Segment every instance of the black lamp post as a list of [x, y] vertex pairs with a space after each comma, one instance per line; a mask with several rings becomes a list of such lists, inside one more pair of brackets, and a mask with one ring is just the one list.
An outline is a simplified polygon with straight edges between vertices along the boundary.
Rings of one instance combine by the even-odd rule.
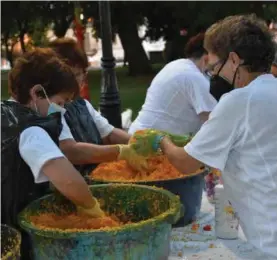
[[109, 121], [109, 123], [115, 127], [122, 128], [121, 115], [121, 105], [117, 83], [116, 75], [114, 70], [115, 64], [115, 58], [113, 57], [112, 42], [111, 22], [110, 13], [110, 5], [109, 1], [99, 1], [99, 10], [101, 30], [102, 48], [102, 56], [101, 60], [102, 74], [101, 93], [100, 98], [100, 111], [103, 116]]

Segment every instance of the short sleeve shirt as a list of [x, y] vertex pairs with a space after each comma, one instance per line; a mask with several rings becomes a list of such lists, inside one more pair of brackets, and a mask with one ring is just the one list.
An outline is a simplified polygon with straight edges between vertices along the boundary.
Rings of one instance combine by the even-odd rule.
[[215, 109], [211, 112], [209, 120], [205, 123], [189, 144], [184, 148], [188, 154], [207, 165], [220, 169], [223, 175], [224, 187], [228, 196], [239, 216], [241, 225], [248, 241], [267, 255], [268, 259], [277, 259], [277, 168], [277, 79], [270, 74], [265, 74], [257, 78], [244, 88], [235, 90], [222, 97]]
[[147, 91], [145, 102], [138, 116], [132, 124], [128, 132], [131, 134], [138, 130], [148, 128], [155, 128], [161, 130], [170, 132], [174, 134], [182, 134], [195, 133], [198, 131], [202, 124], [199, 114], [212, 111], [217, 102], [209, 92], [209, 82], [193, 62], [188, 59], [179, 59], [168, 64], [157, 74]]

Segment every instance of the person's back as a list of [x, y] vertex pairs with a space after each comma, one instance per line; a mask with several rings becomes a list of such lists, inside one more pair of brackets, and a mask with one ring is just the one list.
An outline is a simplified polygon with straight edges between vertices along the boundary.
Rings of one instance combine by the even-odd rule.
[[179, 59], [171, 62], [164, 67], [156, 76], [153, 80], [147, 92], [145, 102], [138, 116], [129, 129], [129, 133], [132, 134], [138, 130], [148, 128], [153, 128], [177, 134], [181, 134], [196, 133], [200, 128], [202, 124], [207, 118], [209, 113], [216, 106], [216, 101], [209, 92], [209, 82], [203, 73], [206, 69], [207, 53], [203, 46], [204, 34], [200, 33], [189, 40], [185, 48], [186, 59]]
[[239, 211], [242, 227], [248, 240], [258, 248], [262, 248], [269, 253], [277, 258], [277, 250], [276, 246], [277, 236], [277, 135], [277, 122], [276, 118], [277, 104], [277, 80], [270, 73], [259, 77], [251, 83], [245, 88], [236, 90], [224, 98], [236, 100], [237, 106], [233, 108], [238, 117], [241, 117], [242, 124], [236, 129], [237, 141], [231, 150], [229, 159], [227, 160], [223, 178], [226, 191], [235, 209]]
[[159, 72], [152, 82], [148, 90], [145, 102], [137, 118], [132, 125], [129, 132], [132, 133], [137, 130], [145, 128], [154, 128], [170, 132], [176, 134], [194, 133], [198, 131], [202, 124], [199, 114], [204, 111], [210, 111], [216, 103], [215, 101], [209, 92], [209, 82], [193, 62], [189, 59], [179, 59], [168, 64]]

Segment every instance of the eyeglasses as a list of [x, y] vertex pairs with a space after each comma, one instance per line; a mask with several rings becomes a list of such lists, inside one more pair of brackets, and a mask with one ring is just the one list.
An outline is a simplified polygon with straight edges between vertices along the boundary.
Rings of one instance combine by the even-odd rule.
[[[205, 71], [204, 73], [209, 77], [211, 77], [215, 74], [213, 72], [216, 66], [223, 62], [221, 59], [219, 60], [213, 64], [211, 65], [206, 66], [208, 67]], [[220, 69], [221, 71], [222, 66]]]

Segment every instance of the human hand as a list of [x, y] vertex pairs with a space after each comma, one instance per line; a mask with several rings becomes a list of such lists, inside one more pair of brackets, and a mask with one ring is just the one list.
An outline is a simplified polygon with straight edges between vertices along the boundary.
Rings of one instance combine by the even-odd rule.
[[145, 170], [148, 167], [146, 158], [144, 156], [140, 155], [134, 150], [133, 145], [118, 145], [119, 149], [119, 153], [118, 160], [124, 160], [133, 168], [139, 171]]
[[163, 138], [166, 134], [165, 132], [153, 129], [147, 129], [143, 130], [140, 130], [135, 132], [133, 136], [130, 138], [129, 143], [136, 152], [136, 153], [145, 157], [153, 156], [159, 154], [160, 143]]
[[105, 214], [100, 207], [100, 205], [96, 198], [93, 198], [95, 203], [91, 208], [86, 208], [79, 206], [77, 206], [77, 211], [81, 214], [87, 215], [92, 217], [95, 218], [100, 218], [105, 216]]

